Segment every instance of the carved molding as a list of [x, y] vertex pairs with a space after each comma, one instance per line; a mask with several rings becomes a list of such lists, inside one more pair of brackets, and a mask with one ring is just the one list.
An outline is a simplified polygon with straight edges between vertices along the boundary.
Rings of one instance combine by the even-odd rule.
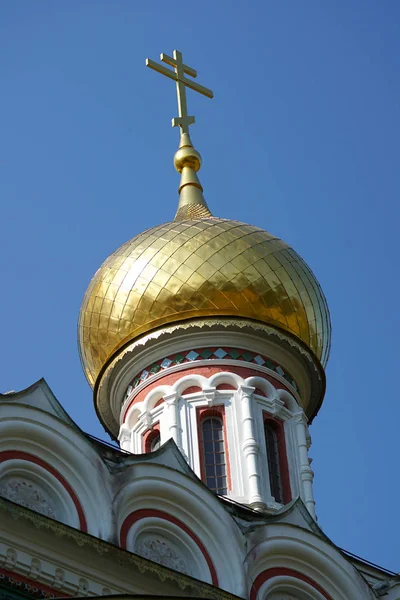
[[135, 546], [135, 552], [140, 555], [159, 564], [186, 574], [190, 574], [185, 561], [179, 552], [169, 541], [159, 536], [151, 535], [147, 535], [144, 537], [140, 538]]
[[5, 499], [0, 498], [0, 520], [6, 513], [15, 520], [22, 519], [30, 522], [38, 529], [44, 528], [52, 531], [57, 537], [71, 539], [79, 546], [85, 546], [94, 550], [101, 555], [107, 555], [119, 564], [131, 564], [142, 573], [148, 572], [154, 574], [161, 582], [167, 579], [175, 581], [182, 590], [188, 588], [193, 596], [218, 600], [232, 600], [232, 595], [228, 592], [203, 582], [194, 580], [184, 573], [180, 574], [137, 555], [118, 548], [107, 542], [91, 536], [85, 533], [48, 518], [40, 514], [32, 512]]
[[[204, 330], [215, 331], [219, 328], [237, 330], [255, 334], [259, 333], [278, 340], [289, 348], [294, 348], [309, 372], [311, 378], [318, 390], [317, 396], [324, 391], [325, 381], [325, 374], [319, 361], [303, 343], [284, 331], [260, 322], [237, 318], [216, 317], [205, 319], [193, 319], [186, 321], [181, 321], [163, 328], [152, 331], [132, 341], [122, 348], [111, 358], [104, 371], [97, 380], [94, 388], [95, 398], [95, 403], [103, 424], [112, 432], [112, 436], [117, 438], [119, 429], [117, 424], [123, 400], [119, 394], [115, 395], [115, 374], [123, 371], [123, 364], [129, 365], [129, 356], [135, 356], [146, 347], [150, 348], [163, 340], [185, 331], [200, 331]], [[126, 387], [122, 392], [125, 399]], [[153, 377], [156, 381], [157, 374]], [[139, 391], [139, 385], [135, 390]], [[126, 386], [130, 383], [128, 379]], [[116, 368], [117, 363], [120, 367]]]
[[0, 482], [0, 496], [20, 505], [35, 511], [36, 512], [54, 519], [56, 518], [56, 512], [53, 504], [45, 493], [31, 482], [26, 481], [22, 479], [13, 477]]

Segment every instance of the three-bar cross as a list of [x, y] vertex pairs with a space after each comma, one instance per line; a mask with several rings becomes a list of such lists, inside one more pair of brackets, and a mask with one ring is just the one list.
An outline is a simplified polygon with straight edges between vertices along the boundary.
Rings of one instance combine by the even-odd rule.
[[195, 122], [194, 116], [188, 116], [186, 97], [186, 86], [210, 98], [213, 98], [213, 92], [207, 88], [198, 84], [185, 76], [185, 74], [193, 78], [197, 78], [197, 71], [188, 66], [183, 63], [181, 51], [173, 50], [173, 58], [163, 53], [160, 55], [161, 61], [173, 67], [174, 70], [169, 69], [155, 62], [150, 59], [146, 59], [146, 65], [156, 71], [176, 81], [178, 108], [178, 117], [172, 119], [172, 126], [180, 126], [182, 133], [189, 133], [189, 126]]

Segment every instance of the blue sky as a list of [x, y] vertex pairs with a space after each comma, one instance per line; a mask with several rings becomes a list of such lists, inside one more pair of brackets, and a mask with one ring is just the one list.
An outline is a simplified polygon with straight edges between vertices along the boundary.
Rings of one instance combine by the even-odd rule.
[[400, 3], [365, 0], [341, 2], [210, 1], [181, 5], [155, 1], [3, 1], [0, 5], [0, 64], [2, 88], [0, 99], [1, 228], [0, 252], [2, 336], [0, 350], [0, 391], [24, 389], [43, 375], [62, 404], [83, 429], [106, 439], [93, 410], [91, 393], [80, 368], [76, 339], [77, 318], [83, 294], [94, 272], [112, 251], [144, 229], [172, 219], [176, 208], [178, 177], [171, 163], [179, 139], [169, 122], [177, 113], [174, 83], [144, 67], [145, 56], [158, 60], [159, 52], [183, 51], [185, 62], [198, 70], [198, 81], [216, 92], [214, 101], [188, 92], [189, 112], [197, 116], [191, 137], [204, 158], [200, 177], [212, 212], [263, 227], [291, 244], [311, 266], [327, 295], [333, 324], [333, 345], [327, 372], [328, 386], [324, 404], [312, 427], [317, 513], [325, 533], [340, 546], [391, 569], [399, 571], [398, 476], [400, 406], [397, 375], [399, 367], [398, 271], [400, 94]]

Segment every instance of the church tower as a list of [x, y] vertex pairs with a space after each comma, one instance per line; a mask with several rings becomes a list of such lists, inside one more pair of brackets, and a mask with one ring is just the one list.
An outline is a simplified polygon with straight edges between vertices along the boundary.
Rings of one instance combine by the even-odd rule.
[[179, 113], [172, 124], [180, 128], [180, 143], [173, 162], [180, 176], [178, 208], [174, 219], [137, 235], [114, 252], [94, 275], [83, 300], [79, 320], [79, 343], [83, 369], [92, 388], [98, 417], [119, 448], [83, 432], [57, 400], [43, 378], [23, 391], [0, 394], [0, 600], [18, 600], [91, 597], [106, 600], [169, 600], [375, 600], [383, 595], [389, 600], [399, 600], [400, 576], [336, 547], [316, 522], [308, 427], [323, 402], [331, 329], [327, 304], [317, 280], [300, 256], [282, 241], [259, 227], [212, 215], [198, 177], [202, 159], [190, 140], [189, 127], [194, 121], [186, 107], [186, 87], [212, 98], [213, 92], [195, 82], [197, 72], [183, 63], [182, 55], [175, 50], [173, 57], [161, 54], [162, 65], [149, 60], [146, 65], [176, 81]]
[[308, 425], [320, 409], [325, 389], [325, 367], [329, 353], [331, 326], [326, 300], [315, 276], [299, 255], [285, 243], [259, 227], [214, 216], [206, 203], [198, 176], [202, 160], [189, 137], [189, 127], [195, 120], [187, 113], [186, 86], [211, 98], [214, 93], [195, 82], [196, 71], [183, 63], [181, 53], [175, 51], [172, 58], [162, 53], [161, 60], [173, 69], [147, 59], [146, 65], [176, 81], [179, 115], [172, 123], [180, 128], [180, 144], [173, 163], [180, 176], [178, 209], [172, 221], [152, 228], [126, 242], [107, 259], [94, 276], [84, 297], [79, 320], [79, 344], [83, 369], [94, 392], [96, 411], [105, 428], [124, 450], [135, 454], [152, 453], [172, 438], [187, 462], [200, 479], [215, 493], [257, 510], [275, 512], [299, 496], [314, 519], [315, 515]]

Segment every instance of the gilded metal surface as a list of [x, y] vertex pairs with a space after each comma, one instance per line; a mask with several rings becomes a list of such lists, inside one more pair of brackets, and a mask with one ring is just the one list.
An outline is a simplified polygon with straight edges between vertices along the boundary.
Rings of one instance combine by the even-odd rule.
[[174, 71], [146, 58], [146, 66], [174, 80], [176, 84], [179, 117], [172, 120], [172, 125], [180, 127], [181, 136], [179, 148], [174, 157], [174, 164], [181, 177], [179, 189], [180, 199], [178, 209], [175, 220], [182, 220], [187, 218], [211, 216], [203, 195], [203, 189], [196, 174], [201, 165], [201, 156], [194, 148], [189, 136], [189, 126], [195, 122], [195, 118], [188, 115], [186, 93], [186, 86], [208, 97], [213, 99], [213, 92], [189, 79], [185, 75], [195, 78], [197, 77], [197, 71], [183, 63], [182, 53], [174, 49], [172, 57], [162, 53], [160, 57], [163, 62], [173, 67]]
[[328, 357], [330, 342], [330, 323], [328, 307], [322, 291], [314, 275], [299, 255], [282, 241], [259, 228], [234, 221], [210, 217], [206, 218], [172, 222], [152, 228], [130, 240], [110, 256], [93, 277], [83, 300], [79, 322], [79, 341], [82, 364], [89, 382], [93, 385], [99, 372], [109, 358], [128, 341], [159, 326], [195, 317], [226, 316], [248, 318], [270, 324], [289, 332], [306, 344], [325, 365]]
[[197, 78], [197, 71], [188, 66], [183, 63], [182, 53], [174, 49], [173, 54], [173, 58], [163, 53], [160, 56], [161, 60], [175, 69], [173, 71], [155, 62], [150, 59], [146, 59], [146, 65], [156, 71], [174, 80], [176, 84], [179, 117], [172, 119], [172, 125], [181, 127], [181, 133], [189, 133], [189, 126], [195, 122], [195, 118], [188, 115], [187, 109], [186, 92], [186, 87], [198, 92], [210, 98], [213, 98], [213, 92], [206, 88], [187, 78], [186, 74], [193, 78]]
[[180, 146], [174, 158], [174, 164], [177, 171], [181, 173], [181, 177], [180, 184], [178, 189], [180, 197], [177, 211], [174, 221], [192, 218], [200, 218], [212, 216], [203, 195], [203, 189], [197, 176], [197, 172], [200, 168], [201, 164], [201, 156], [193, 147], [188, 133], [182, 133], [180, 139]]
[[195, 219], [204, 218], [212, 216], [212, 214], [208, 208], [202, 204], [188, 204], [180, 207], [179, 206], [174, 221], [181, 221], [191, 219]]
[[201, 157], [199, 153], [194, 149], [192, 145], [189, 146], [185, 145], [186, 146], [181, 146], [175, 154], [174, 159], [174, 165], [176, 169], [179, 173], [182, 173], [184, 167], [188, 167], [192, 169], [196, 172], [198, 172], [200, 168], [201, 164]]

